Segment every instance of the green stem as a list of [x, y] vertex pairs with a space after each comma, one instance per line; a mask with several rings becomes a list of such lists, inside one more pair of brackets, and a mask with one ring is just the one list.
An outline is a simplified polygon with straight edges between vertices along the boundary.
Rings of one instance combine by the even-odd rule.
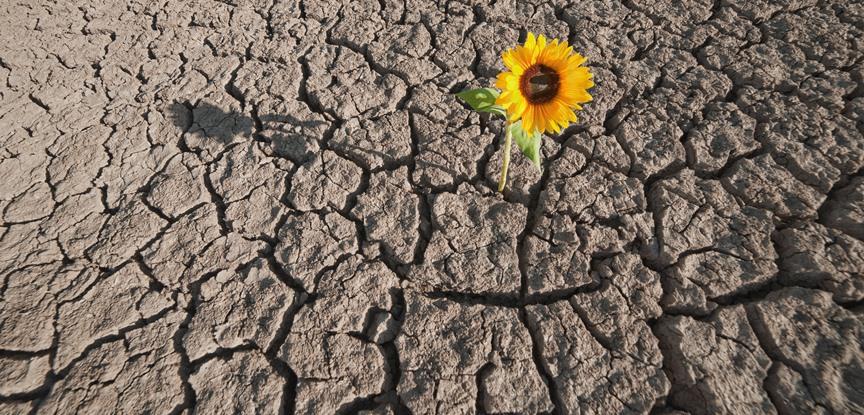
[[506, 132], [505, 137], [505, 141], [503, 151], [503, 157], [501, 173], [498, 186], [498, 191], [502, 194], [506, 184], [508, 169], [510, 160], [510, 156], [512, 143], [512, 137], [511, 132], [510, 125], [508, 122], [505, 126]]

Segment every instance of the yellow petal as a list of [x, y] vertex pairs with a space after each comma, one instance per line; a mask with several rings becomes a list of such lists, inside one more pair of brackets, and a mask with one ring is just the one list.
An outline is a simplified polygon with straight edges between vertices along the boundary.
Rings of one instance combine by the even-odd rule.
[[518, 58], [522, 63], [526, 69], [533, 65], [536, 61], [532, 55], [532, 49], [524, 47], [518, 47]]
[[506, 79], [506, 75], [510, 73], [511, 72], [503, 72], [498, 75], [496, 79], [495, 86], [496, 87], [500, 89], [505, 89], [507, 84]]
[[515, 122], [521, 117], [528, 105], [528, 101], [526, 101], [518, 92], [514, 94], [515, 98], [511, 101], [509, 106], [507, 108], [507, 119], [511, 122]]
[[536, 63], [539, 57], [547, 47], [547, 40], [544, 35], [540, 35], [537, 40], [537, 44], [532, 53], [532, 57], [533, 63]]
[[546, 48], [547, 44], [547, 38], [543, 35], [539, 35], [537, 41], [537, 48], [541, 51]]
[[502, 54], [502, 60], [507, 68], [515, 74], [520, 75], [529, 65], [524, 60], [520, 59], [521, 55], [518, 49], [510, 49]]
[[502, 106], [506, 107], [510, 105], [511, 99], [510, 97], [512, 93], [513, 92], [505, 90], [497, 97], [495, 103]]
[[524, 44], [524, 47], [528, 49], [534, 49], [536, 44], [535, 34], [529, 31], [527, 34], [526, 40]]
[[573, 55], [568, 58], [568, 65], [573, 65], [571, 66], [577, 67], [583, 64], [586, 60], [586, 58], [581, 55], [577, 53], [574, 53]]
[[510, 121], [513, 122], [521, 117], [524, 113], [528, 105], [527, 101], [523, 97], [523, 99], [516, 100], [510, 110], [511, 115], [510, 117]]
[[534, 131], [535, 126], [534, 125], [534, 116], [535, 106], [528, 105], [525, 110], [522, 117], [522, 121], [523, 129], [530, 134]]
[[518, 76], [517, 76], [511, 72], [502, 72], [497, 76], [495, 86], [502, 90], [510, 90], [518, 88]]
[[556, 102], [555, 105], [555, 116], [554, 120], [556, 124], [554, 130], [556, 134], [560, 133], [562, 129], [566, 128], [569, 123], [567, 112], [568, 111], [567, 107]]
[[544, 106], [536, 106], [534, 113], [534, 121], [533, 123], [536, 129], [541, 132], [545, 132], [546, 128], [546, 115], [544, 111]]

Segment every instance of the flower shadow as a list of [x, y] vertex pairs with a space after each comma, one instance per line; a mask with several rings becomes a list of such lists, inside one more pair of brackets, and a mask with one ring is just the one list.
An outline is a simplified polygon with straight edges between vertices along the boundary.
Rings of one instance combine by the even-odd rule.
[[180, 144], [192, 152], [216, 155], [231, 144], [253, 141], [267, 142], [274, 155], [288, 158], [295, 162], [303, 162], [313, 157], [320, 148], [320, 142], [331, 128], [331, 123], [321, 119], [302, 119], [292, 114], [286, 109], [285, 113], [260, 114], [256, 119], [244, 112], [221, 107], [208, 102], [201, 101], [195, 106], [185, 102], [174, 102], [168, 107], [169, 117], [175, 126], [185, 132]]

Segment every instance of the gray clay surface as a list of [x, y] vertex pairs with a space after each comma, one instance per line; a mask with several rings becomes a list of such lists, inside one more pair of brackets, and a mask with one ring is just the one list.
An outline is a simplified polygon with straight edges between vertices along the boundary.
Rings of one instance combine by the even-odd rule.
[[[864, 2], [840, 0], [659, 1], [165, 0], [6, 0], [0, 7], [0, 414], [130, 413], [179, 414], [279, 413], [318, 414], [864, 414], [864, 8]], [[594, 100], [560, 136], [544, 138], [542, 173], [514, 150], [506, 194], [495, 193], [501, 157], [502, 120], [471, 112], [452, 93], [494, 83], [502, 52], [530, 31], [568, 40], [587, 58], [595, 77]]]

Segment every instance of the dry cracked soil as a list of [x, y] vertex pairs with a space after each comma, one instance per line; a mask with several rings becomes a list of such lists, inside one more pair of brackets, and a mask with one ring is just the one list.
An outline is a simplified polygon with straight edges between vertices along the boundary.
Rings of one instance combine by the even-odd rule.
[[[632, 414], [861, 414], [864, 408], [864, 2], [839, 0], [599, 1], [208, 0], [180, 1], [5, 0], [0, 7], [0, 414], [95, 413]], [[589, 59], [597, 84], [578, 124], [544, 142], [542, 174], [514, 151], [510, 186], [503, 196], [495, 192], [500, 162], [502, 121], [473, 113], [451, 95], [461, 89], [490, 85], [501, 67], [500, 51], [524, 38], [528, 30], [568, 40]]]

